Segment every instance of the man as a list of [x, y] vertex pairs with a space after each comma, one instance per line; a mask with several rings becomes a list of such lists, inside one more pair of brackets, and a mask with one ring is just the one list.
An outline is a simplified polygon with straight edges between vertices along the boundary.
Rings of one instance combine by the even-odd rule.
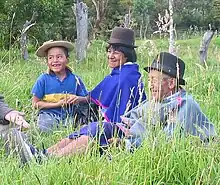
[[[213, 124], [212, 124], [201, 110], [199, 106], [192, 96], [185, 91], [182, 86], [186, 84], [185, 80], [183, 78], [185, 69], [185, 65], [183, 61], [170, 53], [162, 52], [155, 59], [150, 67], [143, 68], [149, 73], [148, 77], [149, 87], [151, 93], [151, 97], [152, 101], [145, 101], [140, 105], [123, 116], [122, 120], [124, 124], [130, 127], [129, 129], [122, 127], [133, 142], [136, 146], [140, 145], [144, 138], [147, 137], [149, 131], [149, 127], [159, 124], [165, 133], [169, 136], [173, 136], [175, 132], [184, 135], [192, 135], [197, 136], [203, 141], [207, 141], [216, 135]], [[150, 114], [150, 123], [147, 123]]]
[[[177, 132], [185, 136], [190, 135], [198, 136], [201, 140], [205, 142], [212, 138], [216, 135], [213, 124], [207, 118], [191, 95], [186, 92], [181, 86], [187, 84], [183, 78], [185, 69], [185, 65], [183, 61], [175, 56], [165, 52], [161, 52], [154, 60], [151, 66], [144, 68], [149, 74], [149, 87], [151, 94], [151, 101], [146, 100], [123, 116], [122, 117], [122, 123], [115, 123], [119, 129], [120, 135], [126, 138], [128, 146], [132, 146], [136, 147], [140, 146], [151, 130], [150, 128], [154, 127], [159, 124], [164, 132], [171, 137]], [[20, 145], [23, 153], [27, 154], [26, 158], [31, 159], [35, 155], [33, 151], [33, 147], [29, 147], [23, 140], [19, 133], [17, 133], [16, 138], [17, 144]], [[76, 138], [71, 144], [72, 151], [71, 154], [85, 152], [89, 144], [80, 142], [80, 138]], [[64, 143], [58, 143], [45, 151], [46, 154], [57, 156], [65, 156], [61, 154], [57, 155], [57, 146]]]
[[[8, 131], [10, 127], [10, 123], [12, 123], [11, 127], [12, 126], [14, 126], [26, 129], [30, 127], [30, 125], [25, 121], [24, 117], [24, 113], [14, 110], [7, 105], [4, 101], [4, 98], [1, 94], [0, 96], [0, 136], [1, 138], [5, 136]], [[14, 124], [16, 125], [13, 125]]]

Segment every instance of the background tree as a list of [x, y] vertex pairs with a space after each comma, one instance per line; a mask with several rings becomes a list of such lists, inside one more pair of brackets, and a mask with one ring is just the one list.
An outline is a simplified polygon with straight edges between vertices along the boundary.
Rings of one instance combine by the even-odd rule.
[[210, 12], [212, 12], [211, 16], [213, 20], [212, 25], [214, 25], [216, 28], [218, 24], [219, 26], [220, 20], [220, 0], [214, 0], [212, 4], [212, 11]]
[[154, 10], [155, 8], [155, 4], [154, 0], [134, 0], [133, 3], [133, 11], [136, 21], [137, 19], [139, 29], [140, 37], [141, 38], [146, 38], [146, 35], [150, 21], [150, 16]]
[[86, 52], [88, 43], [88, 9], [87, 5], [80, 0], [77, 0], [75, 6], [74, 10], [76, 17], [77, 38], [76, 41], [76, 58], [78, 62], [80, 62], [84, 60], [86, 56]]
[[173, 17], [174, 7], [173, 7], [174, 5], [173, 0], [169, 0], [169, 37], [170, 35], [169, 40], [169, 52], [172, 54], [176, 55], [175, 40], [175, 31]]
[[196, 25], [199, 27], [203, 27], [203, 26], [207, 27], [208, 23], [209, 21], [210, 23], [211, 18], [210, 16], [212, 8], [212, 4], [213, 0], [193, 0], [195, 1], [187, 0], [175, 0], [174, 3], [174, 7], [175, 11], [174, 16], [175, 24], [176, 22], [177, 26], [183, 28], [183, 29], [191, 27], [189, 26], [192, 25]]
[[[76, 31], [75, 16], [73, 15], [72, 6], [75, 1], [69, 0], [61, 0], [57, 1], [51, 0], [26, 0], [9, 0], [5, 1], [0, 1], [0, 30], [0, 47], [8, 49], [10, 45], [18, 47], [20, 34], [25, 21], [30, 19], [34, 11], [38, 13], [38, 17], [36, 21], [36, 25], [29, 30], [29, 43], [35, 46], [47, 40], [54, 39], [66, 39], [74, 42], [76, 37]], [[88, 13], [90, 38], [103, 39], [108, 38], [113, 27], [123, 25], [124, 21], [124, 16], [130, 12], [132, 16], [131, 21], [131, 25], [141, 38], [152, 36], [150, 34], [158, 29], [155, 21], [158, 17], [158, 13], [164, 13], [166, 6], [168, 10], [168, 0], [84, 0], [82, 1], [88, 5]], [[175, 11], [173, 14], [173, 19], [175, 23], [177, 32], [185, 32], [190, 28], [197, 28], [202, 31], [207, 30], [208, 24], [211, 24], [218, 28], [220, 17], [220, 9], [219, 0], [174, 0], [174, 7]]]
[[121, 0], [120, 2], [121, 6], [125, 7], [125, 13], [123, 23], [122, 25], [127, 28], [131, 28], [132, 26], [132, 11], [133, 1], [131, 0]]
[[74, 14], [73, 7], [73, 0], [63, 0], [63, 10], [61, 12], [61, 20], [60, 24], [61, 24], [58, 29], [60, 28], [61, 36], [63, 40], [70, 40], [74, 41], [75, 38], [76, 40], [76, 18]]
[[35, 19], [36, 21], [37, 15], [36, 11], [35, 13], [34, 11], [33, 14], [30, 20], [26, 20], [23, 26], [23, 28], [21, 32], [20, 44], [21, 54], [24, 60], [27, 60], [28, 58], [28, 49], [27, 51], [28, 39], [27, 32], [30, 28], [36, 24]]
[[94, 23], [93, 30], [93, 37], [95, 40], [97, 32], [100, 30], [101, 30], [101, 28], [100, 24], [103, 22], [106, 11], [108, 4], [109, 0], [92, 0], [93, 3], [95, 7], [96, 13], [96, 19]]

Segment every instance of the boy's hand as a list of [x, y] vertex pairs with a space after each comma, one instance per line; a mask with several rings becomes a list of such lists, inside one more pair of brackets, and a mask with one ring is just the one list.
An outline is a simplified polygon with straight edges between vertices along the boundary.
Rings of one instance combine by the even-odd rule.
[[67, 99], [65, 98], [66, 99], [62, 99], [57, 102], [57, 107], [62, 107], [67, 105]]
[[72, 95], [70, 95], [67, 99], [67, 104], [75, 104], [79, 103], [80, 100], [80, 96]]
[[27, 129], [28, 128], [30, 127], [29, 123], [27, 123], [27, 122], [24, 118], [24, 114], [23, 112], [15, 111], [11, 111], [7, 114], [6, 114], [5, 118], [7, 121], [15, 123], [15, 124]]

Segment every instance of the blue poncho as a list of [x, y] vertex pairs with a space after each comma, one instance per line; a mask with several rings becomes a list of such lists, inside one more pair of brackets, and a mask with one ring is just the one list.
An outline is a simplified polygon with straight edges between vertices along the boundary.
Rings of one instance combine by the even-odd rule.
[[141, 79], [141, 75], [138, 70], [139, 70], [139, 66], [137, 64], [129, 63], [113, 69], [110, 74], [105, 77], [104, 80], [99, 83], [90, 93], [91, 100], [96, 104], [100, 106], [102, 110], [102, 114], [107, 122], [121, 122], [120, 116], [124, 114], [127, 111], [136, 106], [141, 102], [146, 99], [146, 97]]

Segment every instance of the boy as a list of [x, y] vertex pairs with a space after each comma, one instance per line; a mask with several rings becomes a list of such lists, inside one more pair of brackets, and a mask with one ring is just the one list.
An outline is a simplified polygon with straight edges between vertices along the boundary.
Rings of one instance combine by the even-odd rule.
[[37, 57], [45, 57], [47, 62], [48, 69], [47, 73], [40, 75], [33, 87], [32, 92], [33, 96], [32, 103], [34, 108], [39, 109], [39, 114], [37, 123], [39, 128], [42, 132], [46, 132], [51, 131], [54, 127], [58, 127], [61, 122], [65, 126], [68, 121], [72, 121], [76, 107], [70, 101], [76, 97], [73, 95], [82, 96], [87, 96], [87, 91], [81, 79], [76, 75], [72, 73], [71, 69], [67, 66], [69, 58], [69, 51], [73, 49], [73, 44], [69, 42], [65, 41], [46, 41], [43, 45], [39, 47], [36, 53]]

